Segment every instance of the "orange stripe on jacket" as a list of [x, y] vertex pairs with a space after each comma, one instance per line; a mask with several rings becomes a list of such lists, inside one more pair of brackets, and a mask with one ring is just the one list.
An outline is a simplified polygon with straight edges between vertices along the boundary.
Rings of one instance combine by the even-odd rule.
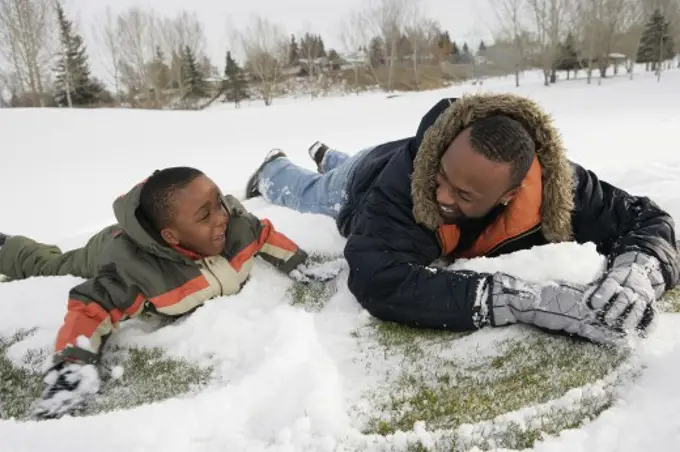
[[[505, 240], [518, 236], [541, 223], [542, 185], [542, 169], [538, 159], [534, 158], [532, 165], [522, 183], [522, 187], [516, 197], [511, 201], [502, 215], [483, 232], [468, 250], [457, 254], [459, 257], [469, 258], [483, 256], [488, 253]], [[455, 252], [460, 238], [460, 229], [454, 225], [441, 225], [437, 232], [441, 243], [443, 256]]]
[[67, 347], [69, 344], [76, 345], [76, 340], [80, 335], [90, 338], [101, 324], [109, 319], [109, 315], [106, 310], [96, 303], [92, 303], [86, 304], [77, 300], [71, 299], [68, 303], [68, 311], [65, 317], [64, 323], [58, 333], [56, 343], [56, 350], [57, 352]]
[[68, 310], [63, 324], [58, 333], [56, 343], [56, 351], [58, 352], [70, 344], [76, 345], [76, 341], [79, 336], [86, 336], [89, 340], [100, 325], [110, 319], [113, 327], [121, 321], [124, 316], [132, 317], [136, 315], [146, 299], [143, 294], [139, 294], [131, 306], [123, 311], [115, 309], [108, 313], [98, 304], [94, 302], [86, 303], [74, 299], [70, 299], [67, 306]]
[[257, 253], [263, 247], [265, 243], [287, 251], [295, 252], [299, 249], [296, 244], [284, 235], [276, 231], [270, 220], [264, 219], [260, 221], [263, 227], [259, 237], [250, 244], [235, 256], [230, 262], [232, 266], [236, 271], [240, 271], [243, 265]]

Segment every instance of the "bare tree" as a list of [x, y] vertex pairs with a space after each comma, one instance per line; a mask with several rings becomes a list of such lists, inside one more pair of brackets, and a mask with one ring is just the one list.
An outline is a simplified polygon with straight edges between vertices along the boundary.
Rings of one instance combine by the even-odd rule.
[[[196, 14], [182, 11], [173, 18], [167, 18], [160, 22], [160, 34], [161, 39], [160, 44], [162, 49], [165, 54], [170, 56], [175, 60], [181, 56], [181, 49], [185, 49], [188, 46], [196, 56], [199, 61], [203, 61], [205, 56], [206, 40], [204, 29]], [[178, 88], [180, 97], [184, 98], [187, 88], [181, 64], [171, 64], [171, 83]]]
[[606, 77], [612, 53], [625, 44], [626, 31], [630, 26], [632, 8], [638, 4], [640, 0], [576, 0], [573, 4], [572, 18], [575, 22], [575, 28], [579, 31], [581, 56], [587, 60], [587, 81], [591, 83], [592, 73], [595, 68], [599, 69], [600, 76], [599, 83]]
[[57, 23], [54, 16], [51, 0], [0, 0], [0, 53], [5, 61], [4, 65], [10, 67], [17, 79], [23, 94], [30, 94], [33, 106], [45, 106], [44, 87], [48, 80], [50, 63], [56, 51], [57, 39], [55, 39], [57, 28]]
[[398, 59], [399, 44], [404, 30], [407, 17], [409, 1], [418, 1], [416, 0], [370, 0], [365, 12], [366, 16], [366, 24], [369, 30], [373, 30], [374, 33], [381, 37], [384, 44], [385, 58], [388, 68], [388, 73], [386, 85], [386, 91], [391, 92], [393, 88], [393, 84], [395, 65]]
[[119, 15], [116, 22], [117, 24], [120, 59], [121, 80], [126, 86], [128, 92], [134, 95], [145, 90], [147, 100], [151, 100], [154, 95], [153, 84], [153, 75], [150, 69], [150, 64], [154, 58], [156, 48], [159, 42], [158, 19], [153, 10], [144, 10], [137, 7], [133, 7]]
[[525, 44], [526, 0], [491, 0], [491, 4], [492, 8], [495, 12], [499, 28], [497, 34], [500, 39], [496, 40], [511, 43], [505, 52], [513, 69], [515, 77], [515, 86], [520, 87], [520, 72], [523, 71], [525, 63]]
[[121, 95], [121, 64], [120, 31], [110, 7], [107, 7], [103, 16], [96, 21], [92, 31], [95, 41], [100, 52], [100, 57], [113, 82], [116, 97], [120, 99]]
[[409, 7], [405, 21], [404, 30], [404, 35], [410, 46], [411, 53], [408, 57], [411, 59], [416, 90], [420, 89], [420, 76], [419, 72], [420, 62], [426, 60], [431, 56], [430, 50], [437, 40], [439, 36], [439, 25], [434, 21], [425, 17], [421, 6], [419, 0], [414, 0], [412, 4], [408, 5]]
[[367, 51], [372, 37], [368, 28], [367, 20], [363, 11], [352, 11], [341, 22], [341, 27], [340, 38], [346, 54], [346, 58], [352, 65], [354, 73], [354, 85], [356, 93], [359, 94], [359, 74], [362, 68], [368, 68], [376, 83], [380, 84], [375, 68], [372, 63]]
[[282, 27], [260, 16], [252, 16], [250, 25], [237, 32], [234, 41], [238, 43], [245, 58], [245, 66], [258, 83], [253, 88], [259, 91], [266, 106], [271, 105], [284, 69], [287, 56], [287, 36]]
[[560, 50], [560, 44], [565, 37], [566, 23], [567, 25], [568, 0], [527, 0], [527, 4], [529, 8], [533, 22], [535, 39], [534, 39], [538, 54], [536, 55], [538, 62], [544, 73], [544, 81], [545, 87], [556, 81], [556, 64]]

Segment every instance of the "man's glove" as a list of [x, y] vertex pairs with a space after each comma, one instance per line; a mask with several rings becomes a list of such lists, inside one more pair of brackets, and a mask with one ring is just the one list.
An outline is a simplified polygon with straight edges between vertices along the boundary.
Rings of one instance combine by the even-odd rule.
[[480, 296], [478, 305], [480, 313], [478, 327], [488, 323], [497, 327], [517, 323], [530, 324], [543, 329], [576, 335], [597, 343], [616, 344], [625, 336], [597, 318], [597, 312], [589, 307], [586, 301], [587, 286], [558, 282], [539, 284], [525, 281], [503, 273], [494, 273], [488, 283], [479, 292]]
[[295, 281], [306, 284], [312, 282], [325, 282], [334, 279], [342, 270], [345, 266], [345, 260], [340, 258], [329, 261], [318, 262], [309, 259], [290, 272], [289, 275]]
[[40, 420], [60, 418], [65, 415], [72, 415], [84, 409], [91, 398], [98, 392], [100, 385], [100, 380], [97, 368], [92, 364], [64, 361], [51, 368], [46, 374], [44, 378], [45, 387], [42, 396], [33, 412], [34, 418]]
[[659, 261], [653, 257], [638, 251], [629, 251], [615, 258], [610, 269], [596, 284], [587, 299], [589, 307], [599, 312], [599, 319], [608, 325], [628, 331], [637, 329], [644, 330], [654, 317], [654, 301], [662, 296], [665, 290], [665, 283]]

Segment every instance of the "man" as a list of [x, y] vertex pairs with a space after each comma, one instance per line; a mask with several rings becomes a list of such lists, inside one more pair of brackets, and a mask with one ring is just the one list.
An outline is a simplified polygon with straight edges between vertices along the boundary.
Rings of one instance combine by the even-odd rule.
[[[272, 151], [248, 183], [247, 197], [262, 195], [269, 201], [304, 212], [322, 213], [335, 217], [341, 234], [348, 238], [344, 252], [350, 268], [348, 286], [361, 305], [377, 318], [413, 326], [463, 330], [525, 322], [554, 332], [572, 334], [598, 342], [617, 342], [634, 330], [644, 330], [653, 317], [653, 302], [679, 281], [679, 266], [673, 219], [648, 198], [634, 196], [599, 179], [593, 172], [567, 160], [563, 144], [548, 115], [531, 100], [512, 95], [483, 94], [439, 101], [423, 118], [415, 136], [379, 145], [350, 158], [317, 143], [309, 150], [322, 175], [294, 166], [281, 151]], [[433, 268], [433, 261], [499, 255], [543, 244], [570, 241], [595, 243], [599, 252], [607, 256], [608, 267], [603, 277], [587, 287], [560, 282], [546, 285], [531, 284], [501, 273], [491, 274]]]

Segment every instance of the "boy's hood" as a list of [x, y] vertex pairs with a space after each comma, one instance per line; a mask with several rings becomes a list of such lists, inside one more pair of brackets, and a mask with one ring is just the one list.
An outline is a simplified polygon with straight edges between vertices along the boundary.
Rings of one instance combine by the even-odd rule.
[[571, 215], [574, 207], [572, 191], [573, 187], [573, 173], [564, 148], [560, 135], [554, 126], [551, 118], [532, 100], [512, 94], [476, 94], [464, 96], [450, 105], [427, 130], [417, 152], [412, 179], [411, 192], [414, 206], [413, 213], [417, 222], [433, 230], [442, 224], [436, 199], [436, 175], [441, 157], [452, 141], [462, 130], [478, 120], [497, 114], [506, 115], [522, 123], [536, 143], [537, 156], [543, 172], [543, 202], [541, 208], [543, 234], [548, 241], [555, 242], [570, 240], [572, 235]]
[[119, 225], [131, 240], [132, 240], [142, 249], [161, 258], [178, 261], [184, 261], [187, 259], [183, 255], [170, 247], [163, 244], [160, 234], [154, 232], [139, 210], [140, 196], [143, 185], [143, 182], [134, 187], [125, 194], [117, 198], [113, 204], [114, 215]]

